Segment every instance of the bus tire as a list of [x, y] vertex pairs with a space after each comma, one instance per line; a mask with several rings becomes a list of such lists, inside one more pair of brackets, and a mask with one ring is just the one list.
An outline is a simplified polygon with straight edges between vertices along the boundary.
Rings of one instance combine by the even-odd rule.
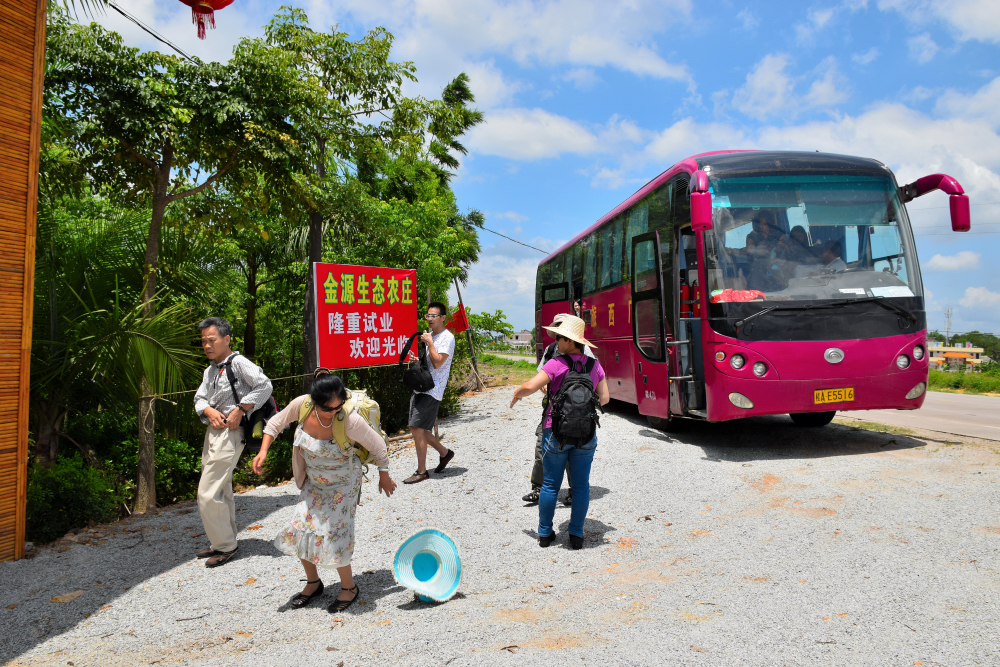
[[837, 411], [831, 411], [827, 412], [795, 413], [790, 414], [791, 419], [797, 426], [804, 427], [823, 427], [830, 423], [834, 417]]
[[668, 418], [651, 416], [647, 415], [647, 422], [654, 428], [662, 431], [673, 432], [680, 429], [680, 419], [674, 418], [666, 417]]

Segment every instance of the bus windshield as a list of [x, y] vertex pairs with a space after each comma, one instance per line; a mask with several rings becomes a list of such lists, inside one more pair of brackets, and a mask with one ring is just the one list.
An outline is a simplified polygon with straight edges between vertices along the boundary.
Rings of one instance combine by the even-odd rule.
[[711, 179], [713, 229], [705, 234], [706, 266], [711, 303], [723, 303], [758, 301], [803, 301], [881, 297], [911, 297], [923, 295], [906, 214], [892, 179], [879, 175], [845, 174], [841, 175], [777, 174], [773, 175]]

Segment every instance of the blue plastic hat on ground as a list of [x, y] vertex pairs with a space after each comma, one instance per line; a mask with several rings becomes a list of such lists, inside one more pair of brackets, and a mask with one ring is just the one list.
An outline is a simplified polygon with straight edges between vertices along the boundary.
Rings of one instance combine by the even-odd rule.
[[444, 602], [454, 596], [461, 581], [462, 570], [458, 548], [450, 536], [435, 528], [428, 528], [418, 532], [406, 540], [399, 548], [394, 559], [394, 573], [397, 583], [415, 591], [422, 600]]

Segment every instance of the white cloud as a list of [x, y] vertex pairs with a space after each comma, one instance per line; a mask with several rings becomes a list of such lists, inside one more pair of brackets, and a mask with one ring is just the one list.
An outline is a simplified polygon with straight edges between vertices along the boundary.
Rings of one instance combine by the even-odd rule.
[[877, 6], [884, 11], [893, 10], [900, 12], [906, 19], [918, 24], [941, 22], [948, 26], [959, 41], [976, 40], [986, 42], [1000, 43], [1000, 13], [995, 0], [951, 0], [947, 3], [936, 0], [880, 0]]
[[808, 12], [807, 22], [794, 25], [797, 41], [801, 44], [807, 43], [815, 33], [825, 27], [836, 14], [836, 8], [825, 8], [821, 9], [813, 9]]
[[505, 212], [490, 212], [486, 215], [492, 219], [505, 219], [517, 223], [528, 221], [528, 217], [514, 211], [507, 211]]
[[966, 95], [953, 90], [949, 90], [942, 94], [937, 101], [934, 112], [942, 116], [959, 117], [971, 119], [982, 119], [988, 122], [992, 127], [1000, 127], [1000, 76], [974, 93]]
[[692, 0], [638, 0], [612, 5], [596, 0], [443, 0], [413, 2], [409, 0], [344, 0], [335, 4], [325, 0], [308, 0], [309, 14], [330, 23], [347, 15], [366, 26], [385, 25], [397, 36], [393, 52], [420, 65], [421, 81], [416, 88], [425, 94], [438, 89], [449, 79], [484, 57], [508, 57], [525, 67], [536, 66], [610, 67], [642, 76], [681, 81], [693, 87], [690, 71], [685, 64], [668, 61], [657, 52], [654, 37], [677, 25], [691, 22]]
[[596, 74], [594, 70], [590, 68], [575, 68], [565, 73], [562, 78], [567, 81], [571, 82], [577, 87], [584, 90], [588, 90], [592, 88], [598, 83], [602, 81], [600, 77]]
[[1000, 307], [1000, 293], [994, 292], [985, 287], [968, 287], [965, 292], [965, 296], [958, 302], [963, 306], [969, 308], [995, 308]]
[[876, 47], [873, 47], [864, 53], [859, 53], [852, 55], [852, 61], [860, 65], [866, 65], [875, 61], [881, 54], [880, 50]]
[[822, 77], [813, 82], [805, 98], [806, 107], [819, 108], [830, 107], [847, 100], [849, 96], [846, 90], [846, 84], [837, 67], [836, 59], [831, 55], [823, 61], [817, 68], [817, 72], [823, 72]]
[[646, 141], [650, 134], [631, 121], [614, 116], [602, 127], [588, 127], [579, 122], [538, 108], [532, 109], [515, 108], [497, 110], [487, 115], [485, 122], [470, 131], [467, 144], [474, 152], [522, 160], [532, 160], [558, 157], [565, 154], [586, 155], [615, 153]]
[[758, 27], [760, 22], [758, 18], [751, 12], [749, 8], [744, 8], [737, 14], [736, 19], [741, 22], [741, 27], [745, 30], [753, 30]]
[[836, 60], [833, 56], [826, 57], [809, 76], [816, 76], [805, 95], [801, 95], [794, 90], [799, 79], [808, 77], [794, 77], [787, 72], [791, 60], [789, 55], [782, 53], [768, 55], [758, 62], [747, 76], [745, 85], [735, 91], [732, 98], [732, 107], [758, 120], [764, 120], [771, 116], [793, 118], [804, 109], [831, 107], [848, 99], [846, 81], [839, 71]]
[[746, 84], [735, 91], [732, 102], [734, 107], [750, 116], [761, 120], [787, 107], [794, 85], [790, 76], [784, 71], [790, 60], [788, 54], [769, 54], [756, 64], [746, 78]]
[[481, 62], [469, 63], [462, 68], [470, 77], [470, 87], [476, 99], [475, 105], [478, 109], [487, 110], [506, 104], [513, 100], [516, 94], [529, 87], [522, 82], [507, 80], [502, 73], [495, 65], [493, 60]]
[[982, 254], [970, 251], [961, 251], [954, 255], [947, 255], [935, 254], [926, 265], [926, 268], [930, 270], [949, 271], [973, 269], [979, 268], [981, 255]]
[[923, 33], [908, 40], [910, 57], [921, 64], [925, 64], [933, 59], [939, 49], [938, 45], [934, 42], [929, 33]]
[[485, 122], [469, 131], [467, 145], [477, 153], [496, 155], [513, 159], [528, 160], [557, 157], [566, 153], [584, 155], [596, 152], [601, 148], [597, 136], [581, 124], [563, 116], [556, 115], [542, 109], [519, 109], [496, 110], [488, 115]]

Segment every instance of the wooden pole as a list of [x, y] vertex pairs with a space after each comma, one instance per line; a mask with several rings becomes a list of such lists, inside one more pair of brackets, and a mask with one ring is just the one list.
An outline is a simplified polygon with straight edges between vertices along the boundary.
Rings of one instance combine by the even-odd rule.
[[[466, 328], [466, 333], [471, 355], [472, 363], [477, 382], [477, 390], [481, 391], [484, 387], [479, 371], [470, 328]], [[464, 309], [464, 304], [458, 282], [456, 277], [454, 282], [460, 305], [460, 307]]]

